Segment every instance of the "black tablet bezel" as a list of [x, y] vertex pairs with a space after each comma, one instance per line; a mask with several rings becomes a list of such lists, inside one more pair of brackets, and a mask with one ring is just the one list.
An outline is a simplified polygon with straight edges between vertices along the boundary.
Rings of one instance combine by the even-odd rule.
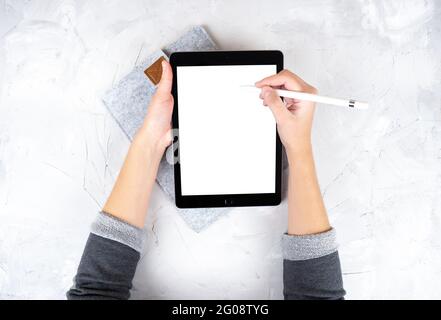
[[[175, 134], [173, 149], [176, 160], [174, 164], [175, 198], [176, 206], [180, 208], [232, 207], [249, 206], [274, 206], [280, 204], [281, 200], [281, 177], [282, 145], [276, 129], [276, 158], [275, 193], [243, 194], [201, 195], [182, 196], [179, 154], [179, 143], [177, 143], [179, 134], [178, 107], [179, 102], [177, 94], [177, 77], [173, 76], [173, 83], [172, 92], [174, 99], [174, 107], [172, 120]], [[278, 73], [283, 69], [283, 55], [281, 51], [210, 51], [206, 52], [179, 52], [173, 53], [170, 57], [170, 62], [175, 76], [178, 66], [202, 66], [225, 65], [276, 65]]]

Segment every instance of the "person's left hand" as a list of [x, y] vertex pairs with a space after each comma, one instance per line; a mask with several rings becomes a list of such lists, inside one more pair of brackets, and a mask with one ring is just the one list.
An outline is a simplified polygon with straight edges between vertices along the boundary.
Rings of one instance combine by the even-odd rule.
[[172, 115], [174, 102], [171, 92], [173, 75], [171, 65], [166, 61], [162, 61], [162, 75], [156, 91], [150, 103], [144, 122], [135, 139], [140, 139], [151, 147], [155, 153], [159, 153], [162, 157], [166, 147], [170, 145], [172, 141], [171, 119]]
[[128, 152], [123, 166], [121, 169], [116, 182], [110, 195], [103, 209], [103, 211], [139, 228], [143, 228], [150, 197], [159, 166], [166, 147], [172, 142], [171, 120], [173, 109], [173, 97], [171, 93], [173, 75], [170, 64], [164, 61], [162, 65], [163, 72], [156, 91], [151, 101], [143, 124], [134, 138]]

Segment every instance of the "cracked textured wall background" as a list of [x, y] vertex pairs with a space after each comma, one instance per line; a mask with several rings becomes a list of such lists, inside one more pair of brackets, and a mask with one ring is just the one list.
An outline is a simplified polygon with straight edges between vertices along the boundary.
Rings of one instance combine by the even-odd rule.
[[[441, 254], [441, 201], [441, 113], [441, 7], [436, 1], [281, 1], [278, 7], [263, 1], [156, 1], [23, 1], [1, 0], [0, 5], [0, 298], [62, 298], [71, 284], [91, 223], [111, 190], [129, 143], [100, 101], [103, 93], [142, 59], [158, 48], [174, 40], [192, 25], [203, 24], [223, 49], [279, 49], [284, 52], [286, 66], [317, 87], [322, 94], [369, 100], [372, 108], [367, 112], [353, 112], [327, 106], [317, 107], [313, 136], [315, 155], [321, 188], [331, 220], [338, 232], [344, 279], [349, 298], [441, 298]], [[197, 235], [187, 227], [163, 192], [156, 186], [147, 222], [147, 245], [136, 274], [132, 296], [138, 298], [282, 298], [280, 236], [286, 227], [286, 202], [275, 208], [238, 208]]]

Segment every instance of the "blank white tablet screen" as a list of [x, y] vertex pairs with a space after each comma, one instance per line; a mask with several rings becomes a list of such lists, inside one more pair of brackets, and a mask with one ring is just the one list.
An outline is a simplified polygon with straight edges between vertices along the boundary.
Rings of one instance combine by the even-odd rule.
[[278, 71], [276, 65], [240, 65], [238, 66], [187, 66], [177, 67], [177, 82], [181, 187], [182, 195], [250, 194], [259, 193], [275, 193], [276, 155], [276, 124], [270, 109], [262, 105], [262, 101], [258, 95], [258, 91], [242, 86], [251, 84]]

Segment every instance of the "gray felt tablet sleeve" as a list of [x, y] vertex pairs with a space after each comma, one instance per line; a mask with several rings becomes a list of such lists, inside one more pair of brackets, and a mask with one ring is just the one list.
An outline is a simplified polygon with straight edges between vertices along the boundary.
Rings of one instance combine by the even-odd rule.
[[[104, 96], [103, 101], [109, 111], [131, 142], [138, 129], [142, 124], [145, 115], [151, 98], [155, 91], [155, 85], [145, 76], [144, 71], [161, 56], [168, 60], [171, 53], [179, 51], [205, 51], [216, 50], [217, 46], [202, 26], [195, 26], [177, 40], [164, 48], [153, 53], [144, 61], [135, 67], [128, 75], [123, 78], [110, 90]], [[205, 209], [177, 209], [183, 218], [192, 229], [198, 232], [216, 220], [230, 209], [227, 208], [209, 208]], [[174, 184], [173, 165], [168, 163], [164, 155], [160, 165], [157, 178], [157, 182], [170, 198], [174, 201]], [[171, 153], [171, 149], [166, 152]]]

